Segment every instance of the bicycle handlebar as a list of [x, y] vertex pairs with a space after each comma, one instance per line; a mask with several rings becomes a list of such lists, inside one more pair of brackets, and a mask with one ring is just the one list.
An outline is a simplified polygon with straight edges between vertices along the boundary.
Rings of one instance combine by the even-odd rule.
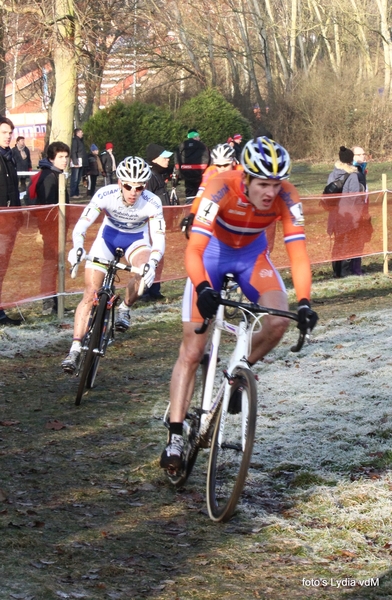
[[[222, 305], [246, 310], [254, 314], [259, 314], [264, 313], [273, 316], [278, 316], [298, 322], [298, 314], [292, 312], [269, 308], [253, 303], [238, 302], [222, 298], [218, 301]], [[297, 344], [291, 347], [291, 352], [299, 352], [304, 345], [306, 334], [305, 332], [300, 331]], [[210, 320], [211, 319], [204, 319], [202, 326], [194, 331], [198, 334], [203, 334], [207, 330]]]
[[[145, 265], [142, 273], [141, 269], [133, 267], [134, 266], [124, 264], [119, 262], [121, 255], [111, 260], [104, 258], [96, 257], [92, 255], [85, 255], [84, 259], [93, 262], [100, 264], [103, 266], [108, 266], [113, 265], [117, 269], [136, 273], [141, 275], [141, 278], [138, 291], [138, 296], [142, 295], [144, 291], [144, 283], [143, 276], [147, 269], [147, 265]], [[71, 269], [71, 279], [77, 278], [76, 277], [83, 253], [83, 249], [79, 249], [77, 252], [77, 257], [78, 261]]]

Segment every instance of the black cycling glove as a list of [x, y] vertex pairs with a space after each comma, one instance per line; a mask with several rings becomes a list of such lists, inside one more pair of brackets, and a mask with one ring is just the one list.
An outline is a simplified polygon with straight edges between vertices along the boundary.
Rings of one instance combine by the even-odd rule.
[[318, 320], [318, 316], [316, 312], [311, 309], [310, 301], [307, 299], [301, 299], [298, 305], [298, 322], [297, 326], [300, 331], [304, 333], [308, 333], [313, 330]]
[[197, 296], [198, 294], [197, 305], [198, 309], [203, 319], [210, 319], [214, 317], [216, 313], [220, 303], [220, 293], [213, 289], [208, 281], [204, 281], [196, 287]]

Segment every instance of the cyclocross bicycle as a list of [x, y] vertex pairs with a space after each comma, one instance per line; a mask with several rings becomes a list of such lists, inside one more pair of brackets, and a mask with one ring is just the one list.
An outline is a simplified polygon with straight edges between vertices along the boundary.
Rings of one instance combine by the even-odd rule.
[[[205, 354], [201, 363], [202, 375], [201, 393], [196, 393], [196, 398], [202, 396], [196, 407], [191, 407], [184, 422], [184, 461], [182, 470], [178, 472], [167, 471], [170, 480], [178, 487], [184, 484], [193, 469], [199, 449], [210, 447], [207, 481], [207, 500], [208, 514], [213, 521], [227, 521], [232, 516], [244, 486], [253, 450], [257, 412], [257, 391], [255, 377], [245, 359], [250, 353], [252, 334], [260, 329], [262, 317], [268, 314], [298, 321], [297, 313], [267, 308], [253, 303], [238, 302], [226, 299], [227, 291], [233, 276], [226, 276], [219, 306], [210, 337], [209, 352]], [[218, 354], [222, 331], [236, 336], [237, 340], [227, 366], [217, 375]], [[238, 325], [224, 321], [224, 310], [226, 306], [240, 309], [242, 317]], [[305, 334], [300, 332], [297, 344], [290, 349], [294, 352], [298, 352], [304, 344]], [[169, 428], [169, 405], [164, 416], [164, 425]], [[209, 321], [205, 321], [201, 328], [195, 331], [202, 334], [206, 329]]]
[[[114, 341], [115, 308], [121, 297], [116, 293], [115, 286], [117, 271], [121, 270], [136, 272], [133, 267], [119, 262], [125, 253], [121, 248], [117, 248], [114, 259], [110, 260], [86, 255], [86, 259], [106, 267], [107, 269], [102, 286], [95, 294], [86, 332], [82, 339], [80, 360], [76, 375], [80, 377], [75, 403], [78, 407], [85, 390], [91, 389], [94, 385], [100, 359], [105, 356], [107, 346]], [[71, 278], [76, 277], [77, 269], [80, 263], [80, 257], [83, 251], [78, 251], [78, 263], [71, 269]]]

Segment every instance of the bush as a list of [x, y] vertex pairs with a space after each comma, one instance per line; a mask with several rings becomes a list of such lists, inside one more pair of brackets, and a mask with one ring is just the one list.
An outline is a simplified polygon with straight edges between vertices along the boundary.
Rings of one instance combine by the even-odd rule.
[[225, 141], [235, 133], [241, 133], [245, 140], [251, 137], [251, 129], [249, 121], [217, 91], [212, 88], [201, 93], [197, 96], [185, 102], [175, 115], [169, 110], [158, 106], [137, 101], [128, 104], [120, 101], [97, 113], [83, 126], [87, 148], [93, 143], [99, 147], [100, 151], [104, 150], [106, 142], [111, 141], [114, 145], [114, 152], [118, 160], [122, 160], [125, 156], [134, 155], [145, 157], [146, 146], [152, 142], [160, 144], [168, 150], [174, 151], [181, 142], [186, 138], [188, 129], [195, 127], [199, 131], [202, 140], [207, 146], [212, 147]]
[[207, 146], [211, 148], [219, 143], [225, 142], [228, 138], [236, 133], [241, 133], [245, 141], [252, 137], [252, 133], [250, 124], [248, 120], [214, 88], [209, 88], [190, 100], [186, 101], [178, 111], [176, 117], [179, 122], [183, 125], [183, 137], [184, 139], [189, 128], [196, 128], [200, 134], [202, 140]]
[[159, 108], [152, 104], [144, 104], [138, 101], [128, 104], [118, 101], [106, 109], [100, 111], [87, 122], [84, 127], [85, 136], [89, 146], [92, 142], [97, 144], [100, 150], [104, 150], [106, 142], [111, 141], [114, 145], [114, 152], [118, 160], [122, 160], [126, 156], [134, 155], [145, 157], [146, 146], [152, 142], [160, 144], [169, 150], [174, 150], [182, 136], [182, 128], [174, 120], [171, 112], [163, 108]]

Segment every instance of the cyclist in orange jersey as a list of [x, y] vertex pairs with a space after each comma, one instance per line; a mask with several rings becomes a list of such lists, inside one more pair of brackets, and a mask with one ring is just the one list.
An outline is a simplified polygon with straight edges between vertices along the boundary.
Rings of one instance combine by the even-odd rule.
[[[201, 197], [195, 216], [185, 257], [188, 276], [183, 299], [183, 338], [178, 359], [173, 369], [170, 391], [170, 425], [168, 445], [162, 454], [160, 464], [162, 468], [181, 469], [183, 448], [182, 425], [191, 400], [196, 370], [203, 356], [208, 334], [195, 334], [196, 323], [213, 318], [219, 305], [219, 291], [226, 273], [233, 273], [237, 282], [248, 299], [270, 308], [288, 310], [287, 293], [281, 277], [270, 260], [265, 229], [278, 218], [282, 221], [284, 240], [290, 260], [293, 280], [298, 302], [299, 329], [306, 332], [311, 331], [317, 322], [317, 314], [310, 308], [311, 274], [310, 263], [306, 249], [302, 208], [296, 188], [288, 181], [291, 165], [287, 150], [266, 136], [249, 140], [242, 151], [241, 162], [244, 172], [230, 171], [215, 175], [209, 181]], [[288, 326], [288, 319], [268, 315], [263, 318], [262, 329], [254, 334], [250, 354], [246, 358], [250, 368], [278, 344]]]

